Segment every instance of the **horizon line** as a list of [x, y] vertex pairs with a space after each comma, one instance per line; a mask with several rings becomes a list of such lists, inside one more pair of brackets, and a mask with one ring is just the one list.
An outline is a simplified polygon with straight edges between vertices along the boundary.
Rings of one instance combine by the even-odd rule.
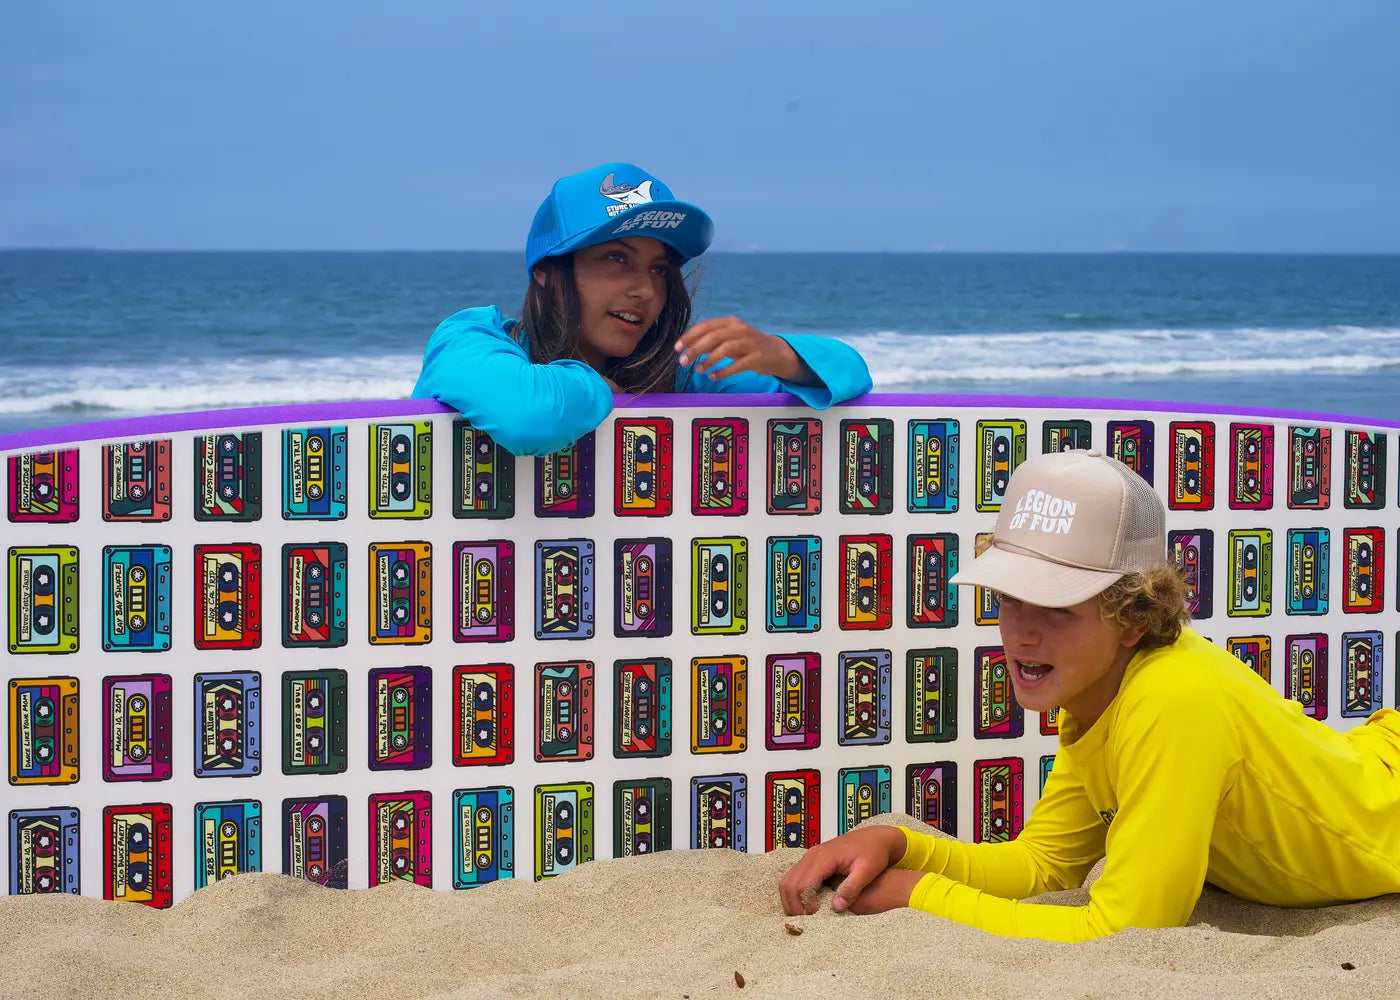
[[[1400, 250], [1310, 250], [1138, 249], [1122, 248], [1100, 249], [1012, 249], [974, 250], [946, 248], [921, 250], [815, 249], [756, 248], [752, 249], [716, 249], [707, 251], [702, 257], [723, 256], [802, 255], [957, 256], [1127, 256], [1136, 255], [1175, 256], [1276, 256], [1389, 257], [1400, 256]], [[177, 254], [523, 254], [525, 249], [404, 247], [396, 248], [328, 248], [324, 247], [278, 248], [239, 247], [233, 248], [103, 247], [97, 246], [0, 246], [0, 253]]]

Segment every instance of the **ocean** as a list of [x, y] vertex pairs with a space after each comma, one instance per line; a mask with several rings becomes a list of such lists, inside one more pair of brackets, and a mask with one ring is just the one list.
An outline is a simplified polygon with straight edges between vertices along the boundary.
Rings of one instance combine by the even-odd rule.
[[[736, 314], [764, 331], [834, 335], [859, 348], [869, 363], [877, 392], [981, 393], [1156, 400], [1314, 411], [1400, 421], [1400, 255], [1020, 254], [716, 254], [699, 263], [696, 317]], [[0, 251], [0, 433], [173, 410], [408, 396], [427, 340], [438, 321], [460, 308], [494, 303], [514, 313], [525, 287], [521, 254], [486, 252], [157, 253], [82, 251]]]

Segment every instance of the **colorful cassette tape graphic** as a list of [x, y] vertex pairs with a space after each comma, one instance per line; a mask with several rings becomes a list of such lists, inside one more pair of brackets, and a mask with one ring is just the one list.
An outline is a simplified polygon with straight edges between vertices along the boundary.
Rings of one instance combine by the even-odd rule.
[[1138, 474], [1150, 485], [1154, 484], [1154, 426], [1152, 420], [1127, 420], [1123, 421], [1108, 421], [1107, 426], [1108, 453]]
[[1170, 509], [1195, 510], [1210, 510], [1214, 507], [1215, 479], [1215, 424], [1209, 421], [1173, 421], [1169, 427], [1171, 446], [1171, 487], [1166, 498]]
[[766, 850], [771, 851], [778, 847], [795, 848], [811, 848], [820, 841], [820, 771], [812, 768], [786, 771], [770, 771], [765, 776], [767, 810], [766, 839]]
[[171, 550], [168, 546], [142, 545], [138, 546], [106, 546], [103, 550], [103, 649], [107, 652], [160, 652], [171, 647]]
[[1343, 654], [1342, 701], [1341, 716], [1347, 718], [1367, 718], [1383, 706], [1382, 684], [1383, 680], [1383, 637], [1380, 631], [1343, 632], [1341, 640]]
[[659, 778], [620, 780], [613, 784], [613, 804], [614, 826], [613, 856], [619, 858], [649, 854], [672, 849], [672, 782], [670, 778]]
[[1287, 590], [1286, 613], [1292, 615], [1325, 615], [1329, 609], [1329, 572], [1330, 552], [1329, 531], [1325, 528], [1289, 529], [1287, 533]]
[[819, 653], [811, 652], [787, 654], [770, 654], [766, 659], [767, 721], [765, 732], [765, 744], [768, 750], [809, 749], [820, 745], [821, 666]]
[[334, 648], [346, 645], [348, 637], [347, 546], [336, 541], [302, 545], [286, 543], [282, 548], [283, 609], [282, 628], [282, 644], [289, 648]]
[[999, 843], [1013, 840], [1020, 833], [1024, 823], [1023, 805], [1024, 761], [1018, 757], [974, 761], [974, 791], [976, 822], [974, 829], [974, 843]]
[[839, 624], [844, 630], [881, 630], [890, 628], [892, 620], [892, 546], [891, 535], [840, 535], [843, 575], [843, 599]]
[[9, 613], [9, 652], [13, 654], [65, 654], [74, 652], [79, 648], [78, 581], [78, 550], [70, 546], [13, 547], [8, 551]]
[[957, 837], [957, 763], [950, 761], [911, 764], [906, 766], [906, 810], [908, 814], [950, 836]]
[[767, 541], [767, 600], [766, 629], [771, 632], [817, 632], [821, 623], [821, 537], [813, 535], [769, 537]]
[[80, 890], [79, 810], [71, 808], [48, 808], [44, 809], [11, 810], [9, 814], [9, 890], [11, 895], [62, 893], [77, 894]]
[[842, 768], [838, 772], [837, 784], [839, 799], [837, 812], [838, 824], [838, 835], [843, 835], [874, 815], [889, 813], [892, 807], [892, 774], [890, 766], [882, 766]]
[[514, 789], [506, 785], [456, 790], [453, 796], [453, 888], [464, 889], [514, 877]]
[[976, 665], [975, 686], [975, 701], [977, 712], [973, 736], [977, 739], [1013, 739], [1024, 735], [1024, 711], [1016, 700], [1006, 656], [1002, 647], [977, 647], [974, 653]]
[[430, 642], [432, 633], [432, 548], [429, 542], [403, 542], [399, 543], [370, 543], [369, 548], [370, 591], [369, 596], [369, 642], [374, 645], [416, 645]]
[[430, 767], [432, 762], [431, 668], [426, 665], [371, 669], [368, 676], [369, 732], [369, 766], [371, 770], [416, 770]]
[[224, 432], [194, 437], [194, 516], [197, 521], [250, 522], [261, 518], [262, 494], [261, 432]]
[[504, 519], [513, 518], [515, 511], [515, 456], [495, 442], [489, 434], [473, 427], [466, 420], [458, 419], [452, 422], [453, 460], [453, 515], [457, 518]]
[[1193, 619], [1198, 620], [1211, 617], [1214, 609], [1214, 533], [1211, 529], [1169, 530], [1167, 537], [1167, 552], [1169, 560], [1181, 571], [1186, 587], [1186, 606]]
[[457, 766], [511, 764], [514, 760], [514, 666], [506, 663], [459, 665], [453, 669], [454, 715], [453, 763]]
[[1331, 432], [1330, 428], [1291, 426], [1289, 430], [1289, 490], [1287, 506], [1292, 509], [1326, 509], [1330, 504], [1331, 464]]
[[172, 678], [167, 674], [120, 675], [103, 678], [103, 779], [108, 782], [145, 781], [161, 781], [170, 778], [172, 771]]
[[741, 772], [711, 776], [698, 776], [691, 780], [691, 848], [731, 849], [742, 853], [747, 851], [747, 776]]
[[888, 649], [839, 652], [838, 657], [838, 687], [840, 700], [838, 738], [838, 745], [884, 745], [891, 741], [892, 695], [892, 656]]
[[535, 760], [540, 761], [577, 761], [592, 760], [594, 753], [594, 727], [595, 667], [592, 661], [575, 661], [537, 664], [535, 668]]
[[9, 700], [9, 784], [14, 785], [52, 785], [73, 783], [79, 780], [78, 679], [74, 677], [48, 677], [31, 679], [12, 679], [8, 682]]
[[1385, 508], [1387, 464], [1387, 436], [1384, 432], [1349, 429], [1345, 431], [1345, 489], [1343, 505], [1346, 509], [1365, 509], [1377, 510]]
[[195, 597], [194, 645], [199, 649], [255, 649], [261, 645], [261, 550], [258, 544], [194, 545]]
[[950, 418], [935, 420], [910, 420], [908, 424], [909, 459], [907, 508], [911, 512], [927, 512], [950, 513], [958, 510], [959, 494], [959, 421]]
[[195, 706], [194, 719], [194, 768], [196, 777], [251, 776], [261, 773], [261, 675], [257, 672], [227, 672], [223, 673], [197, 673], [194, 677]]
[[171, 442], [167, 440], [144, 441], [104, 445], [102, 449], [102, 517], [110, 522], [162, 522], [171, 520], [172, 508]]
[[691, 751], [696, 754], [713, 753], [741, 753], [747, 749], [747, 658], [736, 656], [700, 657], [692, 659], [691, 710]]
[[536, 458], [535, 496], [535, 513], [537, 517], [555, 517], [584, 518], [592, 516], [595, 508], [594, 489], [595, 432], [590, 431], [567, 448]]
[[17, 523], [30, 522], [64, 523], [77, 521], [79, 514], [78, 450], [49, 451], [9, 457], [9, 491], [8, 514], [10, 520]]
[[958, 732], [957, 704], [958, 654], [956, 647], [934, 649], [912, 649], [907, 652], [906, 686], [907, 698], [906, 741], [910, 743], [936, 742], [943, 743], [956, 741]]
[[1228, 535], [1229, 557], [1228, 603], [1227, 612], [1228, 616], [1267, 617], [1272, 611], [1272, 532], [1269, 528], [1248, 530], [1231, 530]]
[[348, 889], [348, 812], [346, 796], [332, 795], [312, 798], [289, 798], [283, 800], [283, 828], [282, 873], [306, 881], [329, 888]]
[[840, 512], [844, 514], [885, 514], [893, 510], [893, 420], [880, 418], [864, 420], [846, 419], [840, 422], [842, 461], [842, 489], [839, 502]]
[[1376, 613], [1383, 610], [1384, 594], [1385, 542], [1384, 529], [1379, 527], [1344, 528], [1344, 585], [1342, 591], [1342, 610], [1346, 613]]
[[1014, 419], [999, 420], [978, 420], [977, 425], [977, 495], [975, 507], [979, 511], [999, 511], [1012, 473], [1027, 457], [1026, 421]]
[[224, 802], [199, 802], [194, 807], [194, 888], [199, 889], [237, 874], [261, 871], [261, 803], [256, 800], [237, 800]]
[[[973, 588], [974, 594], [974, 623], [978, 625], [994, 626], [999, 624], [1000, 593], [990, 588], [978, 586]], [[982, 536], [980, 532], [978, 536], [979, 542]]]
[[672, 661], [667, 658], [619, 660], [615, 662], [614, 717], [614, 754], [617, 758], [669, 756], [672, 748]]
[[559, 876], [594, 858], [594, 784], [589, 782], [535, 785], [534, 878], [536, 882]]
[[137, 903], [161, 909], [172, 906], [172, 826], [170, 805], [162, 804], [112, 805], [103, 809], [103, 854], [104, 862], [103, 895], [104, 900]]
[[535, 635], [537, 639], [585, 639], [594, 636], [595, 622], [594, 543], [586, 539], [537, 542], [535, 547], [536, 591], [536, 620]]
[[615, 468], [615, 498], [614, 511], [617, 516], [667, 516], [672, 512], [673, 426], [671, 418], [651, 417], [647, 418], [618, 418], [614, 422]]
[[618, 637], [663, 637], [671, 635], [673, 624], [671, 586], [673, 569], [671, 539], [662, 537], [635, 539], [617, 539], [614, 549], [615, 588], [614, 593], [614, 635]]
[[514, 543], [509, 540], [490, 540], [479, 542], [456, 541], [453, 546], [454, 590], [456, 609], [453, 624], [453, 639], [457, 642], [506, 642], [514, 639], [515, 577]]
[[347, 699], [347, 672], [341, 668], [283, 672], [281, 698], [282, 720], [282, 768], [284, 775], [345, 773], [348, 766], [347, 738], [348, 728]]
[[1053, 707], [1045, 711], [1038, 713], [1040, 717], [1040, 723], [1039, 727], [1041, 735], [1058, 735], [1059, 731], [1059, 713], [1060, 711], [1058, 707]]
[[1273, 468], [1274, 430], [1271, 424], [1230, 423], [1230, 491], [1229, 506], [1234, 509], [1263, 510], [1273, 506]]
[[1284, 698], [1301, 703], [1305, 715], [1320, 721], [1327, 719], [1328, 709], [1328, 638], [1325, 632], [1287, 636], [1285, 642], [1287, 669], [1284, 679]]
[[1271, 682], [1271, 656], [1272, 638], [1267, 635], [1258, 635], [1254, 636], [1232, 637], [1227, 639], [1226, 649], [1250, 669], [1261, 676], [1264, 681]]
[[1052, 772], [1055, 758], [1054, 754], [1042, 755], [1039, 760], [1039, 793], [1043, 796], [1045, 787], [1051, 772]]
[[370, 854], [369, 887], [396, 881], [405, 881], [432, 888], [431, 792], [419, 790], [396, 793], [376, 793], [369, 796], [369, 836]]
[[692, 563], [691, 632], [696, 635], [719, 634], [741, 634], [747, 631], [747, 540], [742, 537], [692, 539]]
[[1042, 454], [1074, 450], [1088, 449], [1092, 447], [1092, 438], [1090, 422], [1082, 419], [1070, 419], [1066, 420], [1047, 420], [1042, 423]]
[[820, 419], [803, 420], [769, 419], [767, 426], [768, 462], [765, 486], [767, 510], [771, 514], [818, 514], [821, 509], [821, 455], [822, 427]]
[[369, 424], [369, 516], [373, 519], [422, 519], [430, 517], [432, 512], [432, 421]]
[[347, 500], [348, 480], [347, 451], [347, 428], [343, 426], [321, 426], [317, 427], [286, 428], [282, 432], [282, 517], [287, 520], [344, 520], [348, 514]]
[[691, 510], [693, 514], [703, 516], [742, 516], [748, 512], [748, 421], [743, 418], [727, 418], [721, 419], [695, 418], [692, 423], [692, 447], [693, 465]]
[[959, 539], [955, 532], [927, 535], [910, 535], [907, 540], [909, 573], [907, 619], [909, 628], [952, 628], [958, 623], [958, 588], [951, 584], [951, 579], [959, 570]]

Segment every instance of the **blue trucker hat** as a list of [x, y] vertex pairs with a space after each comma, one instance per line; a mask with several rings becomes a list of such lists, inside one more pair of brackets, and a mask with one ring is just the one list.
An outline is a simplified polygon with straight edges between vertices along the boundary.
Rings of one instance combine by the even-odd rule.
[[685, 262], [704, 253], [713, 238], [713, 222], [707, 214], [691, 204], [675, 200], [669, 188], [657, 178], [631, 163], [608, 163], [559, 179], [536, 213], [526, 243], [527, 275], [539, 260], [627, 236], [651, 237], [675, 249]]

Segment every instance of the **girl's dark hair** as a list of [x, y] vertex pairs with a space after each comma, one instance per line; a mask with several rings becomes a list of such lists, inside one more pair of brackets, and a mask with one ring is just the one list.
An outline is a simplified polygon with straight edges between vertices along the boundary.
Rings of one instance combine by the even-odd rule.
[[[577, 356], [580, 331], [580, 314], [572, 254], [542, 258], [535, 266], [545, 276], [542, 284], [531, 277], [521, 312], [517, 337], [522, 339], [533, 363], [540, 364]], [[679, 255], [668, 246], [667, 253], [672, 265], [667, 269], [665, 305], [653, 326], [647, 331], [630, 357], [609, 360], [604, 373], [615, 381], [624, 393], [674, 392], [677, 367], [674, 343], [691, 324], [691, 293], [681, 272]]]

